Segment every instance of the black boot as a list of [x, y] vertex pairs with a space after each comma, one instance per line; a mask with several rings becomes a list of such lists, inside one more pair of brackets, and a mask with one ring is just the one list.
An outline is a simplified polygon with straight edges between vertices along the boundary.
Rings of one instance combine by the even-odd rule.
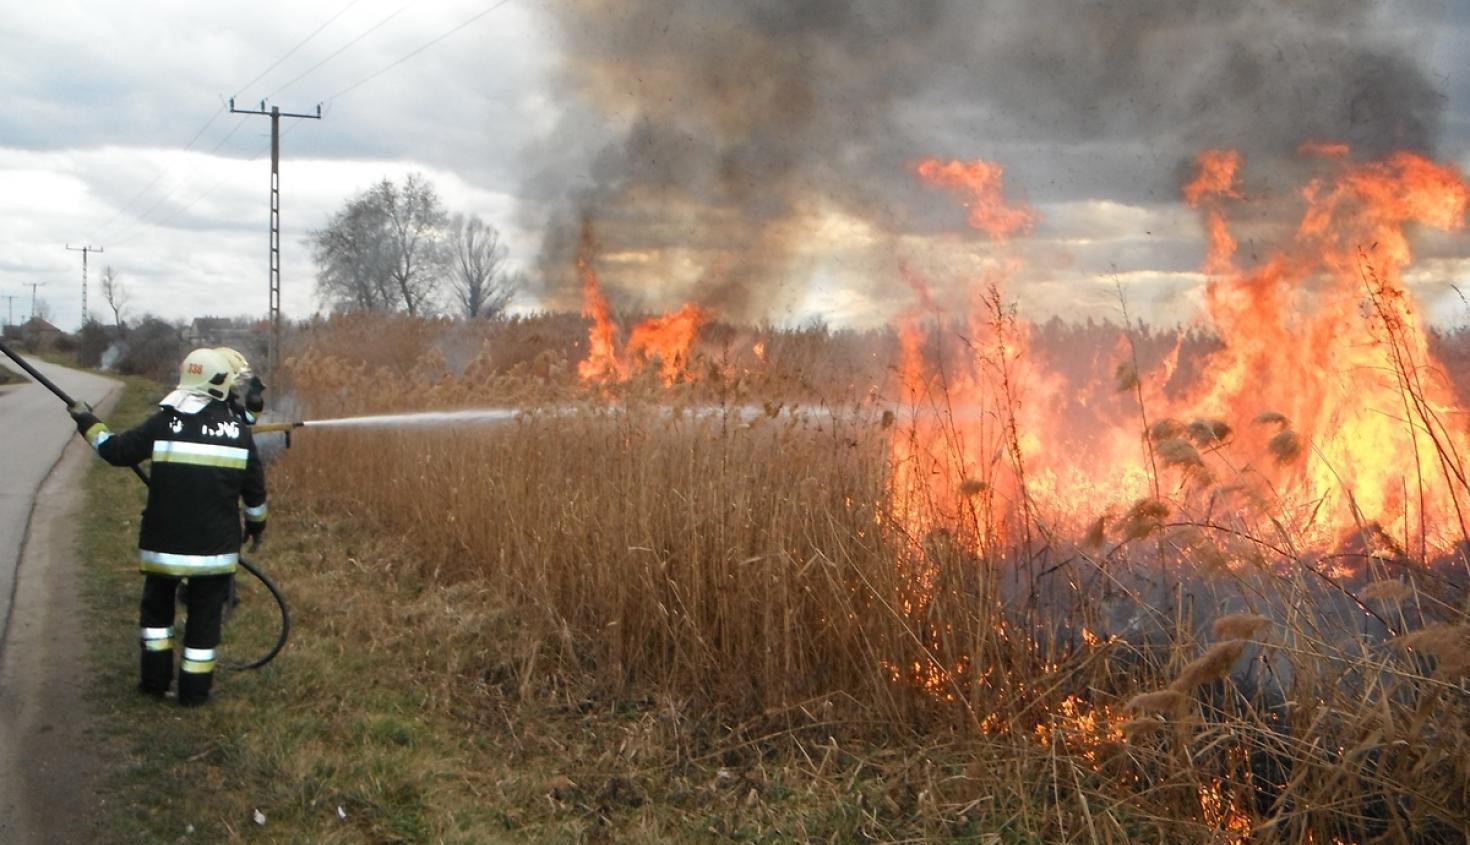
[[181, 672], [179, 678], [179, 703], [184, 706], [198, 706], [206, 703], [209, 699], [213, 676], [212, 672], [203, 673]]
[[141, 652], [139, 689], [144, 693], [160, 698], [166, 695], [171, 687], [174, 667], [173, 662], [173, 649], [150, 650], [145, 647]]
[[186, 647], [180, 665], [178, 695], [180, 704], [187, 706], [197, 706], [205, 703], [208, 699], [212, 684], [215, 655], [214, 649], [198, 649]]

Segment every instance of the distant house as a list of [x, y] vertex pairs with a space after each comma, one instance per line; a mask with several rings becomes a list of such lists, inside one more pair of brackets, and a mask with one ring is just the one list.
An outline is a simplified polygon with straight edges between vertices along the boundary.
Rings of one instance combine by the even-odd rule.
[[268, 335], [267, 324], [263, 321], [253, 321], [216, 317], [194, 318], [182, 333], [186, 346], [190, 348], [226, 346], [237, 349], [251, 359], [264, 357]]
[[31, 349], [49, 349], [68, 337], [66, 333], [47, 321], [38, 317], [34, 317], [21, 325], [8, 325], [4, 327], [3, 336], [7, 342], [13, 342]]

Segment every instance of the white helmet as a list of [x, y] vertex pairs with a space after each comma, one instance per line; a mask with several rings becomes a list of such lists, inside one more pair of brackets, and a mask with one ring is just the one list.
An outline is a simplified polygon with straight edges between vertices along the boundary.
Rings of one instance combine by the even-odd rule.
[[201, 395], [206, 395], [213, 399], [223, 401], [228, 397], [234, 383], [235, 372], [230, 360], [217, 349], [201, 348], [193, 351], [185, 358], [180, 367], [180, 378], [177, 389]]
[[230, 385], [242, 387], [247, 384], [254, 374], [249, 363], [242, 353], [230, 347], [218, 347], [213, 350], [220, 353], [230, 365], [231, 373]]

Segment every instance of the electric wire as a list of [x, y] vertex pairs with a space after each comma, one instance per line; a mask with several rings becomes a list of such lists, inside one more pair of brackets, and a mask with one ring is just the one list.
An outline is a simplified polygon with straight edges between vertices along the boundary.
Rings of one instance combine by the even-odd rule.
[[[99, 232], [105, 232], [125, 212], [130, 209], [139, 198], [156, 184], [165, 175], [169, 172], [168, 166], [159, 169], [151, 180], [130, 197], [128, 201], [118, 208], [110, 218], [101, 225]], [[213, 125], [220, 115], [226, 112], [222, 105], [208, 119], [193, 136], [183, 149], [186, 152], [191, 149], [201, 136]]]
[[238, 98], [252, 85], [259, 81], [293, 55], [302, 47], [354, 6], [362, 0], [351, 0], [349, 2], [294, 46], [269, 67], [258, 74], [251, 80], [243, 85], [233, 96]]
[[[226, 177], [220, 177], [201, 193], [192, 200], [177, 209], [169, 215], [154, 222], [155, 227], [165, 227], [221, 188], [226, 181]], [[270, 147], [266, 146], [247, 159], [245, 163], [255, 162], [268, 152]], [[297, 120], [280, 133], [282, 139], [290, 135], [302, 122]]]
[[385, 17], [368, 29], [349, 41], [327, 56], [266, 95], [266, 99], [273, 97], [311, 74], [378, 29], [409, 8], [413, 4], [406, 4]]
[[[471, 16], [380, 69], [342, 89], [324, 100], [324, 104], [338, 99], [359, 87], [383, 75], [507, 4], [511, 0], [501, 0]], [[320, 67], [388, 22], [408, 7], [404, 6], [390, 14], [296, 77], [268, 95], [267, 99]], [[220, 188], [225, 180], [220, 178], [193, 199], [166, 217], [153, 222], [153, 226], [164, 226], [181, 216]], [[125, 234], [132, 235], [142, 224], [147, 223], [146, 217], [161, 201], [173, 195], [174, 191], [163, 197], [140, 216], [134, 229], [127, 230]], [[282, 132], [283, 138], [299, 125], [298, 121]], [[332, 17], [338, 16], [360, 0], [354, 0]], [[262, 150], [248, 160], [253, 161], [264, 155]], [[238, 123], [231, 135], [240, 127]], [[218, 149], [218, 144], [211, 153]]]
[[[325, 105], [384, 75], [493, 12], [508, 4], [511, 0], [499, 0], [417, 47], [385, 66], [323, 99]], [[147, 218], [155, 208], [178, 192], [198, 170], [196, 169], [183, 179], [176, 188], [163, 195], [134, 220], [133, 225], [113, 240], [122, 240], [135, 234], [146, 225], [165, 226], [177, 219], [219, 189], [226, 182], [222, 176], [201, 193], [166, 216], [150, 223]], [[328, 63], [409, 8], [409, 4], [397, 9], [316, 63], [266, 95], [266, 100], [288, 88]], [[361, 0], [352, 0], [264, 71], [241, 88], [241, 93], [278, 66], [348, 10]], [[241, 128], [246, 118], [241, 118], [234, 128], [207, 153], [212, 155]], [[225, 110], [221, 108], [197, 133], [185, 150], [189, 149], [203, 133]], [[290, 134], [300, 123], [296, 122], [282, 132], [282, 138]], [[265, 153], [261, 150], [247, 161], [255, 161]], [[156, 183], [166, 171], [162, 171], [144, 190]]]
[[[168, 191], [162, 194], [140, 214], [136, 215], [130, 225], [110, 240], [121, 242], [134, 235], [150, 222], [148, 218], [160, 205], [178, 193], [189, 184], [192, 177], [200, 170], [196, 167], [192, 169]], [[232, 129], [213, 146], [205, 155], [212, 156], [242, 128], [248, 118], [241, 116]]]
[[[235, 93], [234, 97], [239, 97], [254, 84], [278, 67], [353, 7], [362, 0], [348, 0], [350, 1], [266, 68], [245, 84]], [[170, 168], [164, 167], [155, 174], [152, 179], [136, 192], [103, 223], [98, 232], [104, 233], [147, 192], [169, 173]], [[226, 104], [222, 102], [190, 139], [182, 151], [190, 151], [208, 129], [224, 114], [229, 113]], [[132, 227], [125, 231], [132, 235]]]
[[374, 73], [325, 98], [324, 102], [334, 100], [341, 97], [360, 86], [384, 74], [496, 10], [508, 4], [511, 0], [500, 0], [455, 26]]
[[[323, 100], [324, 104], [330, 103], [363, 85], [383, 75], [507, 4], [511, 0], [500, 0], [456, 25], [375, 72], [355, 82]], [[160, 227], [166, 226], [184, 214], [219, 189], [226, 179], [220, 178], [193, 199], [167, 216], [156, 221], [153, 225]], [[297, 77], [298, 80], [322, 65], [390, 20], [404, 9], [401, 8], [388, 16], [338, 50]], [[302, 124], [298, 120], [281, 132], [283, 139]], [[247, 160], [253, 162], [264, 154], [262, 150]], [[359, 1], [353, 0], [338, 15]], [[277, 90], [283, 89], [297, 80], [293, 80]]]

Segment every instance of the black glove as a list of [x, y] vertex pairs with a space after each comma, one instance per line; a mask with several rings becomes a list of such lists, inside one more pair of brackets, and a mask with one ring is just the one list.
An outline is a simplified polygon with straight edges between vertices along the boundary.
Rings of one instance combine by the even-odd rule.
[[101, 421], [92, 413], [90, 408], [82, 404], [78, 404], [69, 407], [68, 412], [74, 421], [79, 431], [84, 437], [90, 429]]
[[244, 531], [246, 539], [250, 541], [252, 550], [260, 544], [266, 525], [266, 521], [246, 521]]

